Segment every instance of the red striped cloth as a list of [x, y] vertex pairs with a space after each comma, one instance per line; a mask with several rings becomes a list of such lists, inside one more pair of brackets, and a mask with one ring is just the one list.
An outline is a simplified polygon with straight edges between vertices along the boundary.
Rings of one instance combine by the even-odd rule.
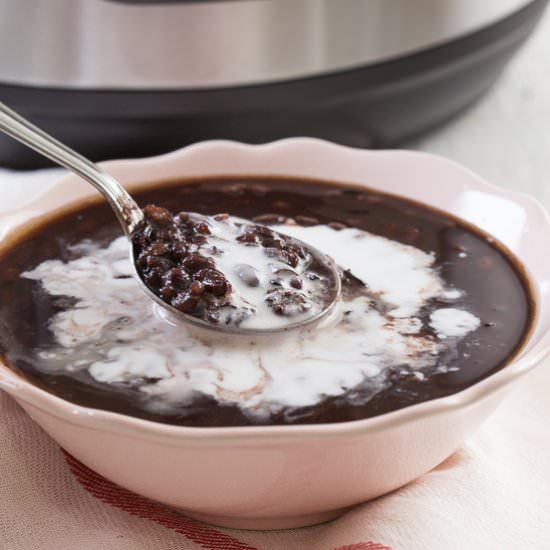
[[[262, 550], [258, 547], [250, 545], [233, 536], [224, 533], [219, 530], [188, 518], [166, 507], [135, 494], [112, 483], [85, 466], [69, 454], [64, 452], [65, 459], [72, 473], [80, 484], [91, 494], [99, 500], [140, 518], [155, 522], [160, 525], [173, 530], [206, 550]], [[334, 550], [392, 550], [388, 546], [369, 541], [340, 546]]]
[[354, 509], [335, 521], [313, 527], [283, 531], [241, 531], [209, 527], [190, 520], [173, 511], [121, 490], [62, 454], [59, 448], [6, 394], [0, 393], [0, 550], [206, 550], [211, 549], [304, 550], [425, 550], [434, 548], [447, 550], [528, 548], [534, 550], [548, 550], [550, 537], [550, 468], [550, 433], [548, 429], [550, 369], [542, 367], [516, 389], [507, 402], [462, 449], [431, 472], [406, 487]]

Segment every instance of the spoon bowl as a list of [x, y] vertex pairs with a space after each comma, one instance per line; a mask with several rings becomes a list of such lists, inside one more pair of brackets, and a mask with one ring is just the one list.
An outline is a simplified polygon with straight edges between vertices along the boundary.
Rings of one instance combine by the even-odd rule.
[[137, 278], [141, 281], [143, 289], [150, 299], [160, 306], [164, 314], [172, 321], [177, 323], [183, 320], [187, 323], [197, 328], [229, 334], [235, 334], [253, 336], [274, 334], [300, 328], [306, 325], [313, 324], [329, 316], [336, 308], [341, 291], [341, 279], [335, 262], [328, 256], [298, 239], [294, 238], [292, 240], [304, 247], [308, 247], [310, 253], [320, 260], [329, 268], [328, 272], [333, 275], [328, 284], [328, 294], [325, 306], [305, 318], [301, 317], [296, 321], [265, 328], [261, 327], [252, 327], [244, 325], [212, 323], [193, 315], [184, 313], [177, 309], [157, 295], [145, 282], [135, 264], [135, 252], [131, 250], [131, 258]]

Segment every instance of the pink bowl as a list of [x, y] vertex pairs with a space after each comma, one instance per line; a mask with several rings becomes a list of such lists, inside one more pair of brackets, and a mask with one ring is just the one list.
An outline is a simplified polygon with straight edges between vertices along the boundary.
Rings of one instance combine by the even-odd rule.
[[[225, 175], [282, 175], [332, 180], [353, 183], [415, 199], [454, 214], [493, 235], [515, 253], [527, 269], [538, 306], [533, 331], [518, 356], [502, 370], [462, 392], [369, 419], [335, 424], [224, 428], [192, 428], [163, 425], [118, 414], [77, 406], [35, 387], [0, 363], [0, 387], [14, 396], [21, 406], [69, 453], [111, 481], [150, 498], [184, 510], [191, 517], [224, 526], [257, 529], [288, 528], [312, 524], [334, 518], [352, 506], [394, 490], [425, 473], [449, 456], [496, 407], [512, 383], [536, 365], [550, 352], [550, 261], [541, 251], [546, 249], [550, 226], [550, 218], [533, 198], [497, 188], [453, 162], [428, 154], [405, 151], [376, 152], [356, 150], [313, 139], [294, 138], [256, 147], [225, 141], [206, 142], [155, 158], [107, 162], [104, 166], [131, 189], [168, 179]], [[95, 190], [74, 176], [67, 176], [33, 202], [0, 218], [0, 239], [8, 239], [41, 216], [79, 200], [95, 196]]]

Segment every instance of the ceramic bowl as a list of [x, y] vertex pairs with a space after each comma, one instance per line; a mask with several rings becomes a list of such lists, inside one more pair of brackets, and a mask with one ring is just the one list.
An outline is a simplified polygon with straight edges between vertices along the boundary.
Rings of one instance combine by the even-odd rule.
[[[550, 262], [546, 253], [550, 222], [542, 207], [532, 198], [495, 187], [452, 161], [427, 154], [407, 151], [374, 152], [352, 149], [312, 139], [295, 138], [258, 146], [222, 141], [205, 142], [155, 158], [107, 162], [104, 166], [131, 190], [153, 182], [182, 177], [230, 175], [278, 175], [333, 180], [357, 184], [411, 198], [442, 209], [483, 229], [506, 245], [526, 267], [537, 303], [537, 312], [530, 338], [510, 365], [462, 392], [369, 419], [333, 424], [254, 427], [200, 428], [170, 426], [72, 404], [31, 385], [1, 364], [0, 387], [14, 396], [35, 421], [74, 457], [111, 481], [147, 497], [183, 510], [188, 516], [222, 526], [258, 529], [287, 528], [308, 525], [335, 518], [352, 506], [387, 493], [419, 477], [449, 456], [497, 406], [512, 384], [541, 361], [550, 349]], [[34, 220], [72, 202], [95, 196], [95, 190], [74, 176], [65, 177], [38, 198], [16, 211], [1, 216], [0, 239], [8, 239]]]

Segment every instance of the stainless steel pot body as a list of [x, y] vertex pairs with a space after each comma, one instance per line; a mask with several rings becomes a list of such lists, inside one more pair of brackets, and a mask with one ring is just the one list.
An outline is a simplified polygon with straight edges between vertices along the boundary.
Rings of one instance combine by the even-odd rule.
[[[550, 0], [0, 0], [0, 99], [61, 140], [94, 160], [151, 155], [166, 152], [196, 141], [221, 138], [256, 143], [297, 135], [317, 137], [359, 147], [393, 147], [457, 114], [487, 90], [498, 77], [510, 58], [532, 31]], [[0, 137], [0, 164], [20, 169], [41, 166], [44, 160], [4, 135]]]
[[274, 82], [321, 75], [384, 62], [445, 43], [488, 26], [530, 4], [532, 0], [268, 0], [169, 1], [137, 0], [0, 0], [0, 83], [58, 88], [99, 89], [174, 89], [219, 88]]

